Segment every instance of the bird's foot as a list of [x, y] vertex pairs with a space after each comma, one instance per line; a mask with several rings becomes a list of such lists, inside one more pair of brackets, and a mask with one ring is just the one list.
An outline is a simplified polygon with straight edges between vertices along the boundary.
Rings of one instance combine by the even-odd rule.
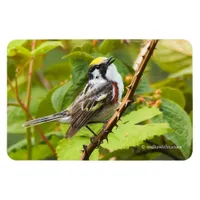
[[99, 148], [100, 145], [104, 143], [102, 142], [104, 141], [96, 140], [96, 136], [94, 136], [90, 138], [90, 142], [93, 144], [97, 143], [97, 147], [95, 148]]
[[83, 145], [83, 149], [82, 152], [85, 152], [87, 155], [87, 145]]

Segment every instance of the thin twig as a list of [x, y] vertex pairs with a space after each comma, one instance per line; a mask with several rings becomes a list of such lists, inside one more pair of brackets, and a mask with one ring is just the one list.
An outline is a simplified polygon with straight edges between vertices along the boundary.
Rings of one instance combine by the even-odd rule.
[[[34, 57], [30, 60], [28, 74], [27, 89], [26, 102], [25, 107], [26, 107], [28, 111], [29, 109], [30, 102], [31, 96], [31, 89], [32, 77], [33, 65], [34, 61]], [[32, 129], [28, 128], [27, 127], [26, 132], [27, 145], [28, 159], [31, 160], [32, 158], [32, 152], [31, 135], [31, 130]], [[33, 40], [32, 43], [31, 47], [31, 51], [33, 51], [36, 47], [36, 40]], [[18, 94], [17, 87], [18, 89], [17, 79], [17, 75], [16, 78], [16, 91]], [[26, 119], [28, 122], [29, 117], [27, 115]]]
[[141, 50], [142, 56], [142, 58], [140, 62], [141, 63], [137, 63], [137, 68], [130, 85], [127, 88], [127, 92], [120, 106], [117, 110], [104, 126], [104, 127], [100, 132], [94, 139], [87, 147], [83, 152], [81, 156], [81, 160], [89, 160], [89, 158], [94, 149], [99, 146], [104, 139], [108, 140], [107, 139], [108, 135], [116, 124], [126, 109], [132, 102], [132, 98], [134, 94], [139, 83], [140, 79], [149, 60], [155, 48], [158, 41], [159, 40], [152, 40], [148, 42], [148, 44]]
[[[33, 68], [34, 58], [32, 58], [29, 64], [28, 78], [27, 89], [26, 103], [26, 107], [29, 108], [30, 101], [31, 95], [31, 90], [32, 76]], [[32, 42], [31, 51], [33, 51], [35, 49], [36, 45], [36, 40], [33, 40]]]
[[49, 81], [44, 77], [43, 73], [38, 71], [39, 72], [36, 72], [41, 82], [46, 89], [49, 90], [51, 89], [51, 85]]
[[7, 106], [11, 106], [20, 107], [20, 105], [16, 103], [7, 103]]
[[[9, 77], [7, 77], [8, 82], [13, 92], [14, 93], [17, 100], [20, 106], [28, 117], [29, 117], [29, 120], [33, 120], [33, 118], [29, 111], [19, 97], [18, 93], [16, 93], [16, 91], [12, 84], [12, 83]], [[38, 131], [42, 138], [42, 140], [44, 140], [49, 147], [55, 156], [56, 154], [55, 150], [54, 148], [47, 138], [46, 137], [44, 133], [42, 131], [39, 126], [37, 126], [35, 127], [37, 131]]]

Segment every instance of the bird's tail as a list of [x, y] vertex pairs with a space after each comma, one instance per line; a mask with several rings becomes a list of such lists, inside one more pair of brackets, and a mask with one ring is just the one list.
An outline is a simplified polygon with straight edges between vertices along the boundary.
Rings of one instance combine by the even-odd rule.
[[62, 118], [67, 117], [67, 112], [65, 111], [66, 112], [62, 112], [47, 116], [39, 118], [25, 122], [22, 126], [27, 128], [29, 127], [38, 125], [44, 123], [54, 121], [56, 121]]

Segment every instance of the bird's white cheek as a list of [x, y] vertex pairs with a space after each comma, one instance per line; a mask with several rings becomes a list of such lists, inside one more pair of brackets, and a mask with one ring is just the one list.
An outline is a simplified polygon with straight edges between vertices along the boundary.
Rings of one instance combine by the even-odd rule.
[[93, 85], [101, 84], [102, 83], [106, 82], [106, 80], [102, 78], [101, 74], [100, 74], [99, 70], [95, 69], [92, 74], [93, 75], [93, 79], [89, 80], [89, 83]]
[[92, 74], [93, 74], [93, 79], [96, 79], [101, 78], [101, 74], [100, 74], [99, 70], [95, 69]]

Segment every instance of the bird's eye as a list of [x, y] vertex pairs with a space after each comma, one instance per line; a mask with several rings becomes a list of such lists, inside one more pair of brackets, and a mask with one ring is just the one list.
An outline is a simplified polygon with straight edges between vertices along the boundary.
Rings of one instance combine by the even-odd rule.
[[98, 65], [97, 64], [96, 69], [99, 69], [101, 67]]
[[96, 76], [96, 79], [100, 78], [98, 77], [100, 76]]

